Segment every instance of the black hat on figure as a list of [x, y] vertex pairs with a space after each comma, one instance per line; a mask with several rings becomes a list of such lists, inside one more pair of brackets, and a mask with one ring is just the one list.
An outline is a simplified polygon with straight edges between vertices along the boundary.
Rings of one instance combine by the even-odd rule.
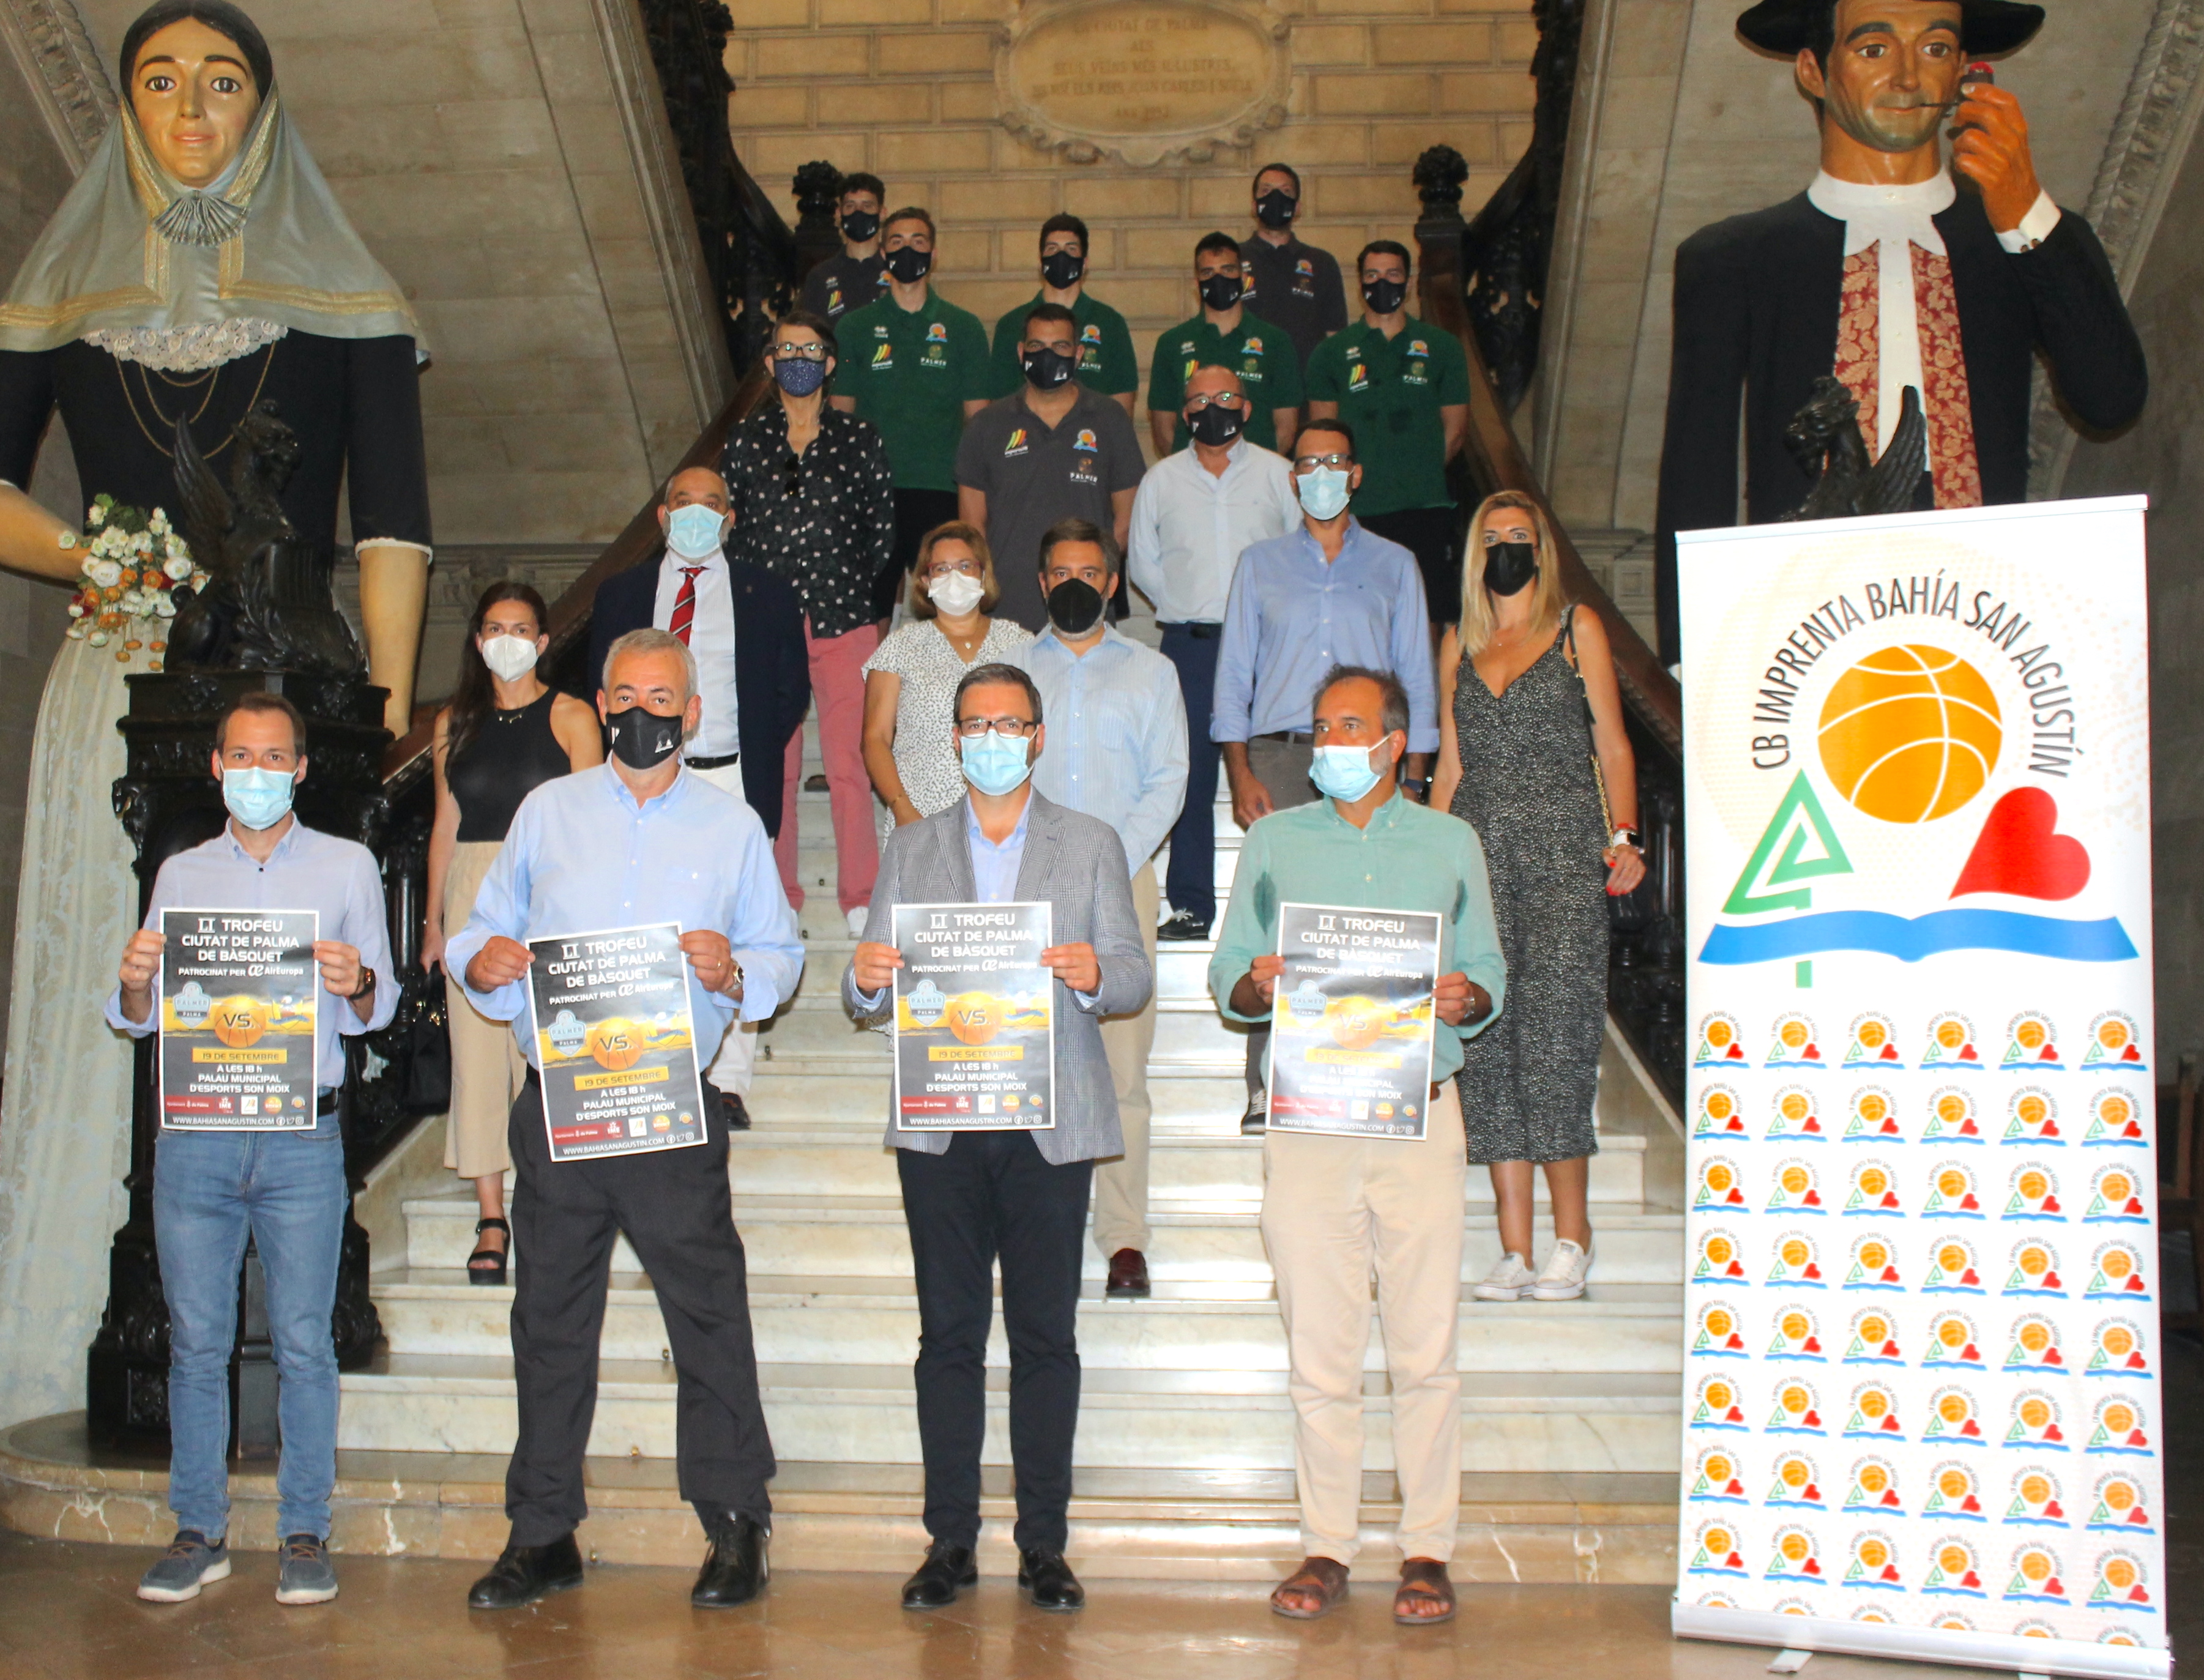
[[[1738, 31], [1751, 44], [1789, 57], [1815, 44], [1817, 30], [1827, 27], [1838, 0], [1761, 0], [1739, 16]], [[2043, 6], [2013, 0], [1958, 0], [1962, 9], [1963, 50], [1969, 55], [1997, 55], [2026, 44], [2040, 31], [2047, 17]]]

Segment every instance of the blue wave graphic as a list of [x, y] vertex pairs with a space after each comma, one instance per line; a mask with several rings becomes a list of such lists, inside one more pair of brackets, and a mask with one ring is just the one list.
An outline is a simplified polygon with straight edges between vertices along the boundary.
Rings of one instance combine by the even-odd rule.
[[1965, 949], [2000, 950], [2079, 961], [2107, 962], [2134, 959], [2140, 954], [2116, 917], [2078, 922], [1999, 909], [1959, 908], [1943, 910], [1911, 920], [1886, 913], [1854, 910], [1813, 914], [1751, 927], [1717, 923], [1702, 950], [1700, 961], [1715, 965], [1744, 965], [1843, 950], [1869, 950], [1913, 963], [1932, 955]]

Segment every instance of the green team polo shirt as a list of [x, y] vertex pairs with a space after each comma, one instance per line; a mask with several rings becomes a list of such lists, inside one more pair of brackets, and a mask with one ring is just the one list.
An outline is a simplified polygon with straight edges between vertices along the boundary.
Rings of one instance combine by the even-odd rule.
[[1444, 470], [1444, 432], [1441, 408], [1470, 402], [1466, 355], [1453, 335], [1408, 316], [1401, 332], [1390, 340], [1361, 318], [1319, 344], [1309, 355], [1307, 399], [1337, 404], [1338, 417], [1353, 427], [1364, 477], [1354, 500], [1357, 513], [1366, 516], [1451, 505]]
[[[1082, 289], [1072, 309], [1078, 352], [1075, 377], [1087, 387], [1108, 397], [1137, 389], [1138, 366], [1129, 328], [1122, 314]], [[993, 329], [992, 357], [992, 381], [990, 396], [996, 399], [1015, 393], [1024, 381], [1019, 351], [1028, 311], [1045, 300], [1038, 292], [1032, 299], [1002, 316]]]
[[[1255, 444], [1275, 452], [1277, 447], [1272, 411], [1300, 407], [1305, 399], [1297, 353], [1287, 332], [1242, 308], [1240, 327], [1232, 334], [1223, 334], [1200, 314], [1164, 332], [1157, 340], [1151, 370], [1147, 405], [1152, 411], [1177, 412], [1182, 409], [1186, 382], [1200, 366], [1213, 363], [1231, 368], [1240, 376], [1252, 411], [1244, 435]], [[1173, 450], [1184, 449], [1190, 438], [1182, 414], [1175, 425]]]
[[881, 435], [896, 488], [955, 491], [954, 467], [966, 400], [987, 400], [991, 395], [986, 332], [975, 316], [944, 300], [930, 287], [926, 305], [918, 311], [905, 311], [888, 295], [843, 316], [835, 326], [838, 347], [835, 393], [856, 398], [856, 413], [873, 424]]

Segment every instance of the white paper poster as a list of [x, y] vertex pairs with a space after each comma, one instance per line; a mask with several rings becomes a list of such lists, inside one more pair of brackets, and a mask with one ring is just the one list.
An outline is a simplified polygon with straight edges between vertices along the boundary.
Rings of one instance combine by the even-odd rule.
[[2078, 1675], [2167, 1675], [2160, 1476], [2144, 503], [2137, 498], [1693, 533], [1680, 540], [1686, 736], [1690, 1053], [1683, 1497], [1675, 1628], [1680, 1634]]

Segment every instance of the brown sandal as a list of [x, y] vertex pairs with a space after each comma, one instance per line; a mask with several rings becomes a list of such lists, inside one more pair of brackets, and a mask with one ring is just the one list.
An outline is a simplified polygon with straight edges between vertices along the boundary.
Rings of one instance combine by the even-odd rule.
[[[1271, 1594], [1270, 1606], [1273, 1612], [1287, 1618], [1314, 1620], [1330, 1613], [1345, 1601], [1348, 1587], [1348, 1567], [1334, 1559], [1312, 1555]], [[1314, 1610], [1286, 1604], [1281, 1596], [1289, 1592], [1313, 1594], [1319, 1602]]]
[[[1411, 1558], [1401, 1565], [1400, 1586], [1394, 1600], [1393, 1618], [1398, 1625], [1411, 1626], [1442, 1624], [1454, 1620], [1457, 1607], [1454, 1589], [1444, 1563], [1428, 1559]], [[1431, 1603], [1443, 1606], [1434, 1613], [1417, 1613], [1415, 1607]]]

